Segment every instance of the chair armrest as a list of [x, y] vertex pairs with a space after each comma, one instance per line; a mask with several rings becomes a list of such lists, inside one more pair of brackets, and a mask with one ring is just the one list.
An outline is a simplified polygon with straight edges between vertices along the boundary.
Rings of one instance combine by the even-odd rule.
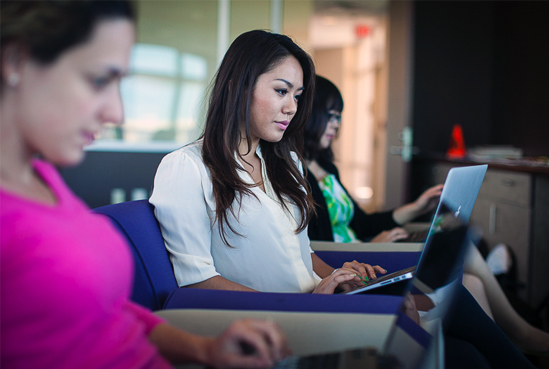
[[164, 309], [211, 309], [234, 310], [244, 310], [253, 311], [257, 310], [332, 313], [360, 313], [383, 314], [394, 314], [399, 308], [402, 301], [402, 296], [376, 295], [330, 295], [295, 293], [276, 293], [231, 291], [188, 288], [179, 288], [171, 293], [165, 302]]
[[278, 324], [286, 335], [290, 347], [295, 355], [306, 355], [369, 346], [381, 350], [396, 316], [392, 314], [377, 314], [302, 312], [222, 310], [210, 310], [187, 309], [183, 310], [163, 310], [155, 313], [175, 326], [195, 334], [217, 336], [235, 320], [245, 318], [268, 319]]
[[381, 266], [389, 272], [393, 272], [416, 265], [423, 247], [423, 243], [340, 243], [311, 241], [311, 248], [315, 251], [316, 255], [329, 265], [333, 267], [341, 267], [345, 262], [356, 260], [363, 263]]
[[381, 243], [368, 243], [364, 242], [342, 243], [323, 241], [311, 241], [310, 244], [313, 251], [336, 251], [359, 252], [421, 252], [424, 243], [397, 243], [393, 242]]

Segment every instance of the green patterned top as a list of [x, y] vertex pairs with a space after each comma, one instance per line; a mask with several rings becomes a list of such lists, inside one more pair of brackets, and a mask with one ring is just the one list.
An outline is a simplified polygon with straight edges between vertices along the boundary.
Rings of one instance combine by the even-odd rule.
[[350, 197], [333, 174], [329, 174], [318, 182], [326, 202], [330, 218], [334, 240], [336, 242], [357, 242], [358, 240], [354, 232], [349, 226], [350, 223], [354, 215], [354, 205]]

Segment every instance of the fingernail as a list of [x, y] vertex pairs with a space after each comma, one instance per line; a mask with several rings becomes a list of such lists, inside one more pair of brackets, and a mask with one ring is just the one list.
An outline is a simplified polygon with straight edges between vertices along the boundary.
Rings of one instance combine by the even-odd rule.
[[369, 281], [369, 278], [366, 276], [364, 276], [364, 279], [367, 281]]
[[353, 277], [358, 275], [357, 274], [352, 274], [349, 276]]

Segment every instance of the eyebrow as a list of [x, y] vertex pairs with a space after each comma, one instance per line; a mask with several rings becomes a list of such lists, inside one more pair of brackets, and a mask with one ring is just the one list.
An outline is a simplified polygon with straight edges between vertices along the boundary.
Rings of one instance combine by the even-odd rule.
[[[285, 83], [291, 88], [295, 87], [294, 86], [292, 83], [284, 79], [280, 78], [279, 78], [275, 80], [281, 81]], [[298, 90], [302, 90], [303, 92], [304, 88], [305, 87], [301, 87], [299, 88], [298, 89]]]
[[130, 72], [129, 70], [122, 70], [116, 67], [107, 67], [107, 72], [109, 76], [109, 77], [120, 78], [127, 76], [131, 73]]

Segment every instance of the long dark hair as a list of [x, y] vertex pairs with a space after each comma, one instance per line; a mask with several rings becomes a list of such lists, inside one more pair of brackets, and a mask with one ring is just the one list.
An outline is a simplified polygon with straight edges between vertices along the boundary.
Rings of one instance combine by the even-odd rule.
[[313, 208], [308, 186], [290, 152], [296, 153], [301, 164], [305, 168], [301, 155], [303, 144], [303, 128], [310, 114], [314, 90], [314, 65], [309, 55], [286, 36], [261, 30], [254, 30], [242, 34], [236, 38], [229, 48], [216, 75], [211, 93], [203, 138], [202, 156], [205, 164], [210, 170], [216, 204], [216, 218], [223, 241], [228, 245], [224, 227], [225, 223], [236, 234], [234, 230], [228, 222], [228, 212], [235, 214], [232, 204], [236, 198], [240, 205], [243, 196], [254, 196], [251, 190], [251, 186], [240, 179], [238, 172], [244, 170], [234, 155], [241, 157], [238, 149], [241, 138], [241, 123], [245, 123], [245, 138], [250, 149], [250, 111], [253, 89], [259, 76], [271, 70], [287, 57], [292, 56], [296, 58], [302, 68], [304, 90], [301, 96], [296, 114], [279, 142], [272, 143], [261, 140], [259, 144], [266, 164], [266, 171], [278, 199], [287, 210], [287, 201], [294, 203], [300, 211], [301, 215], [296, 232], [303, 231], [307, 225]]
[[316, 160], [320, 158], [333, 162], [334, 156], [331, 146], [323, 150], [320, 146], [320, 141], [328, 123], [329, 117], [329, 111], [334, 110], [342, 113], [344, 105], [340, 91], [332, 82], [325, 78], [317, 75], [316, 79], [312, 113], [305, 126], [304, 135], [304, 150], [303, 154], [306, 160]]
[[12, 43], [16, 43], [24, 47], [33, 60], [44, 65], [51, 64], [65, 51], [79, 44], [86, 42], [91, 36], [92, 32], [98, 21], [115, 18], [123, 18], [135, 22], [136, 14], [133, 2], [126, 0], [111, 0], [107, 1], [99, 0], [42, 0], [36, 1], [2, 0], [0, 4], [0, 44], [2, 48], [2, 55], [5, 46]]

